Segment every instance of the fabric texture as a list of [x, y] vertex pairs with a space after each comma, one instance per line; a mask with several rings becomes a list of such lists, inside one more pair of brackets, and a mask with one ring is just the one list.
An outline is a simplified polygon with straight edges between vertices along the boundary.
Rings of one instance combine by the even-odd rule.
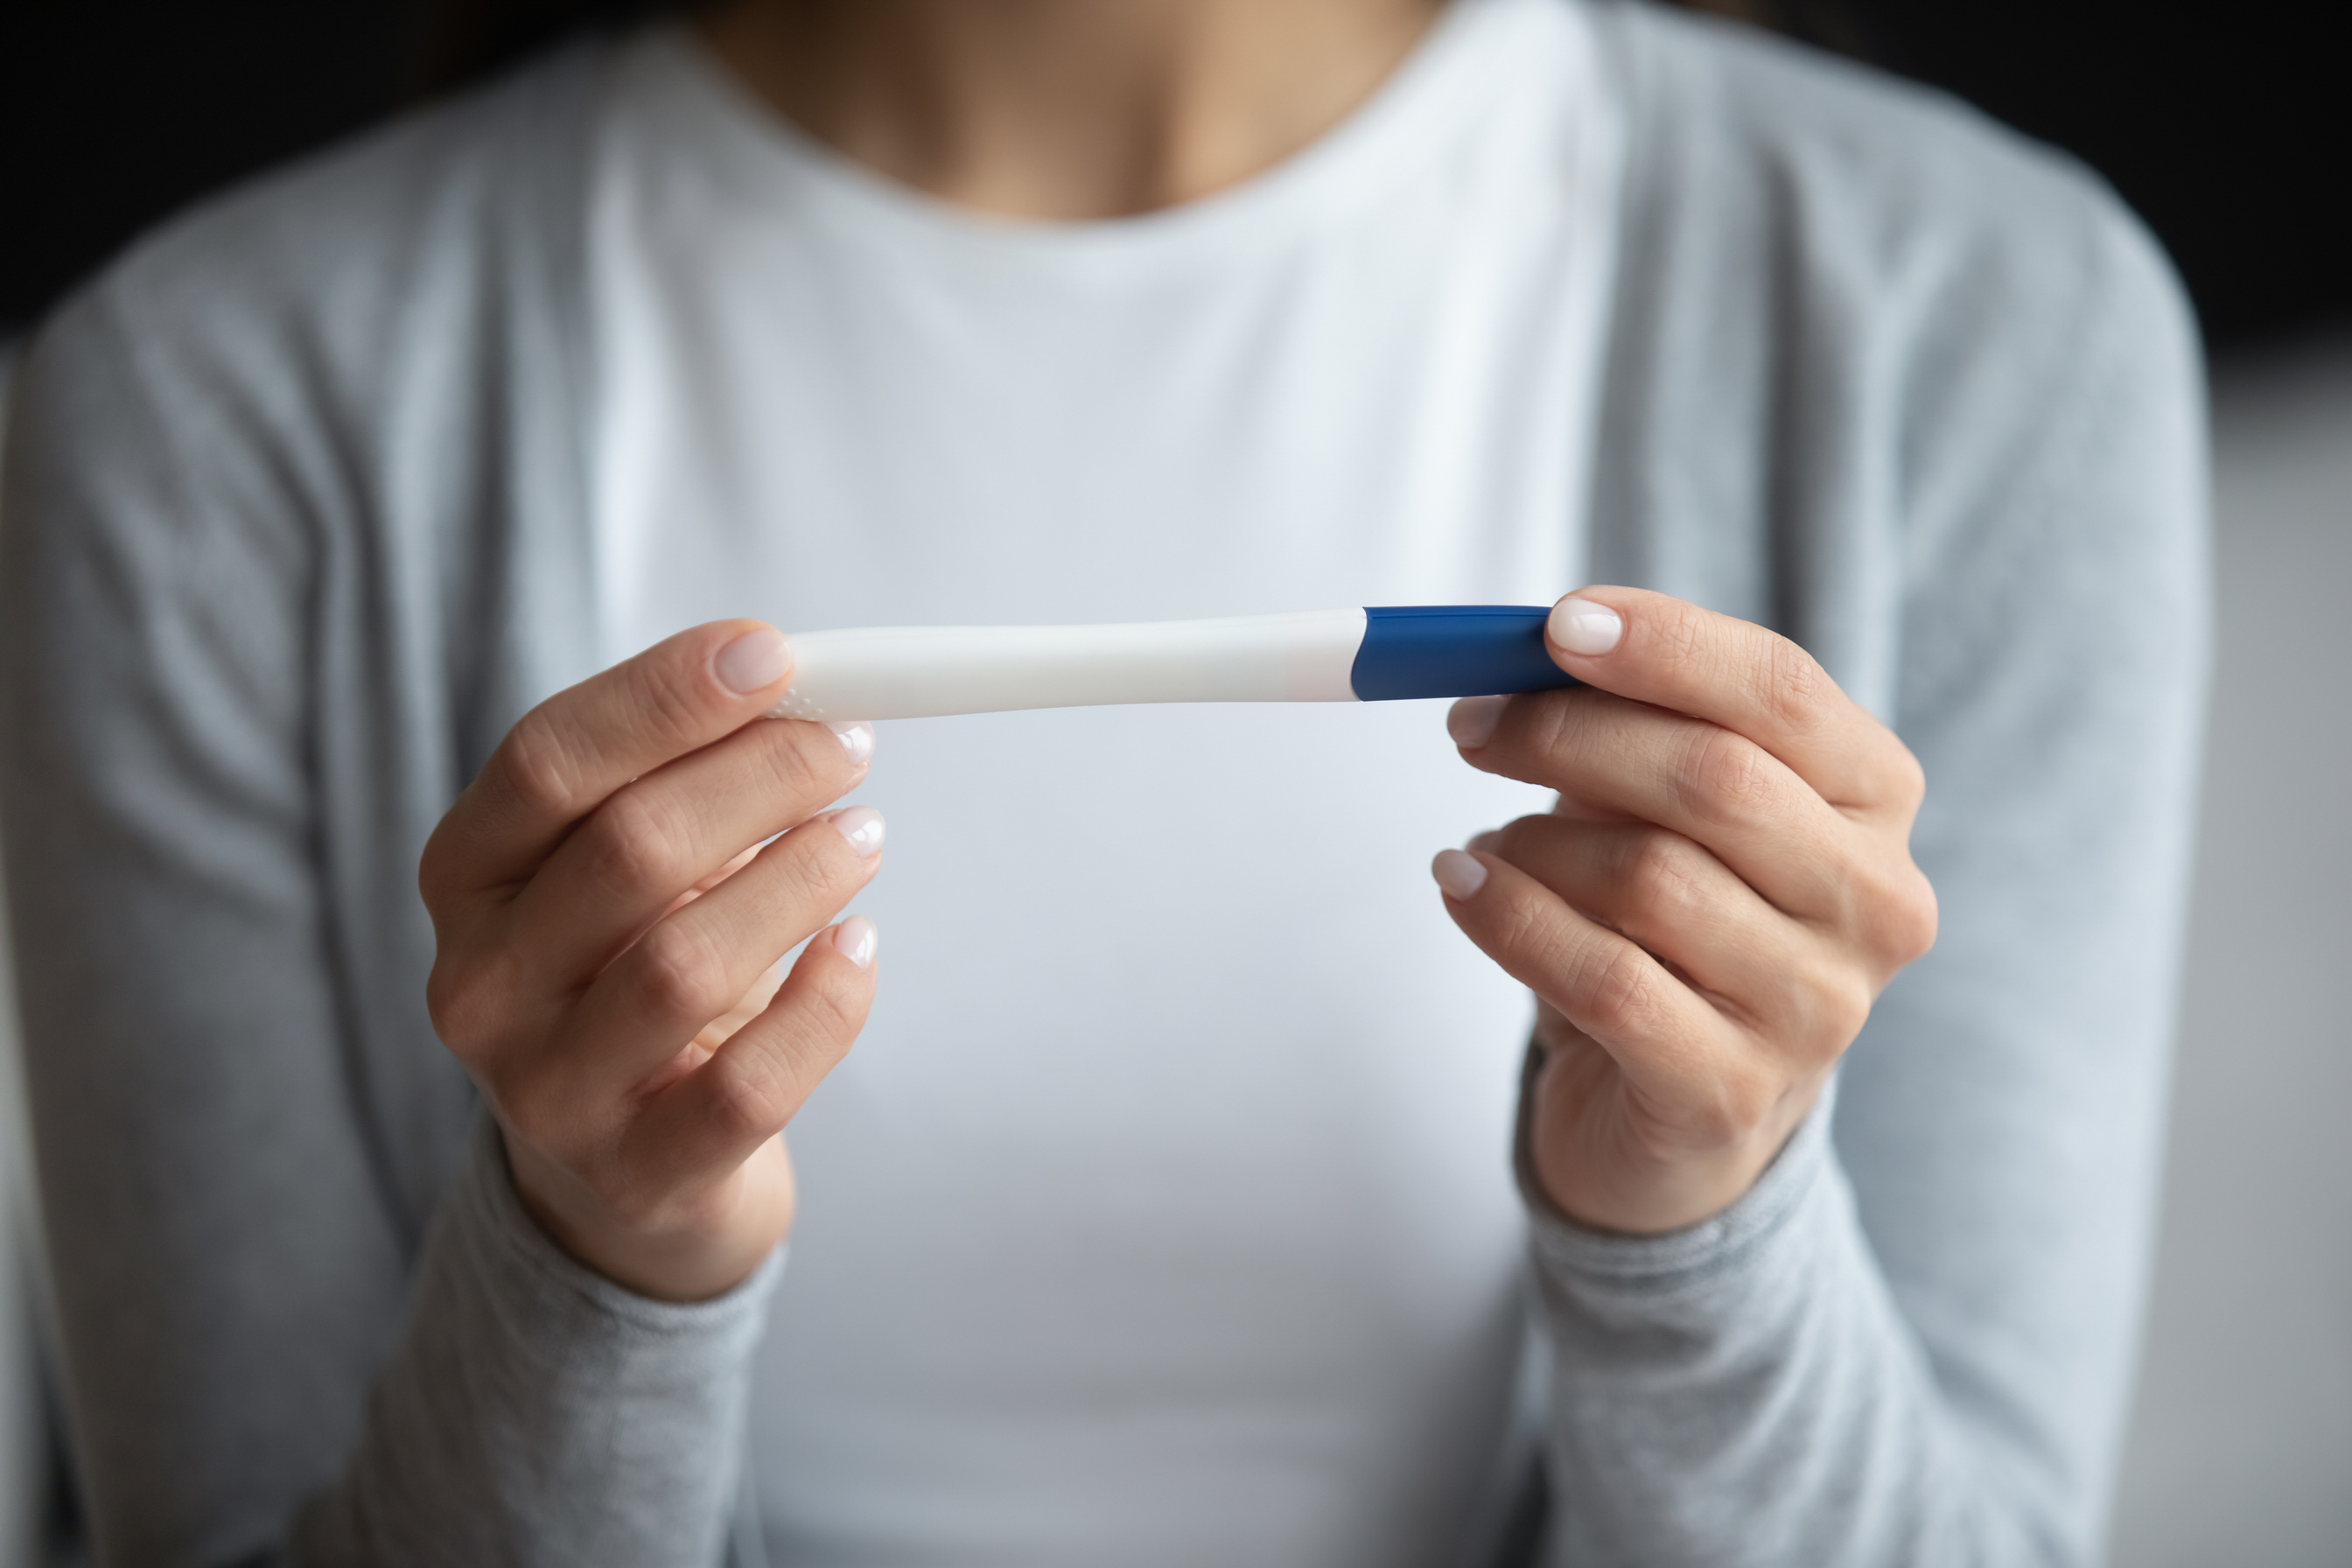
[[[316, 1494], [293, 1534], [295, 1562], [716, 1562], [739, 1478], [729, 1446], [709, 1439], [740, 1428], [748, 1384], [711, 1372], [740, 1364], [762, 1329], [782, 1251], [725, 1298], [688, 1307], [647, 1300], [612, 1284], [566, 1257], [538, 1230], [512, 1187], [496, 1128], [486, 1117], [424, 1246], [403, 1333], [380, 1373], [346, 1483]], [[600, 1489], [591, 1507], [576, 1494], [587, 1477]]]
[[[429, 827], [516, 716], [599, 661], [586, 447], [583, 160], [612, 51], [591, 46], [201, 211], [142, 244], [46, 325], [20, 370], [0, 520], [0, 778], [38, 1150], [80, 1469], [105, 1562], [215, 1565], [278, 1554], [300, 1563], [707, 1561], [740, 1447], [759, 1291], [652, 1315], [560, 1269], [498, 1192], [465, 1083], [423, 1015], [431, 939], [412, 879]], [[2093, 1563], [2129, 1384], [2152, 1214], [2205, 650], [2202, 435], [2194, 338], [2173, 281], [2139, 229], [2082, 173], [1943, 101], [1731, 28], [1634, 5], [1592, 9], [1602, 68], [1627, 112], [1620, 252], [1590, 510], [1591, 577], [1664, 590], [1787, 631], [1906, 738], [1931, 782], [1914, 846], [1942, 901], [1940, 942], [1884, 996], [1825, 1106], [1740, 1205], [1682, 1237], [1593, 1237], [1537, 1209], [1533, 1264], [1552, 1362], [1546, 1442], [1558, 1563]], [[481, 1457], [420, 1493], [451, 1433]]]
[[[1528, 994], [1459, 934], [1425, 875], [1431, 850], [1549, 804], [1546, 793], [1465, 766], [1433, 702], [1086, 709], [878, 726], [876, 768], [856, 796], [887, 816], [891, 852], [854, 907], [880, 926], [885, 973], [864, 1033], [788, 1135], [805, 1203], [775, 1321], [754, 1359], [747, 1447], [767, 1556], [802, 1568], [950, 1560], [967, 1568], [1183, 1568], [1219, 1561], [1412, 1568], [1454, 1560], [1497, 1475], [1504, 1403], [1525, 1345], [1525, 1217], [1506, 1162]], [[614, 64], [590, 180], [589, 323], [598, 395], [593, 472], [603, 648], [616, 659], [688, 624], [747, 614], [785, 627], [1124, 621], [1426, 601], [1545, 604], [1580, 579], [1618, 145], [1580, 9], [1551, 0], [1459, 0], [1370, 100], [1301, 155], [1216, 196], [1129, 221], [1026, 225], [962, 212], [875, 178], [779, 122], [680, 27], [641, 35]]]

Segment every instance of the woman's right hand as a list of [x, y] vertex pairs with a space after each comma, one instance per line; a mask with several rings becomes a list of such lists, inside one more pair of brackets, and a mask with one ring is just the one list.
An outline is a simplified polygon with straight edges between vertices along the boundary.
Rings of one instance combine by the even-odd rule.
[[[520, 720], [436, 829], [421, 858], [420, 885], [438, 941], [427, 996], [436, 1032], [478, 1084], [500, 1126], [517, 1190], [550, 1237], [579, 1260], [630, 1289], [673, 1301], [709, 1299], [747, 1279], [790, 1227], [795, 1191], [781, 1131], [861, 1029], [874, 992], [875, 929], [859, 917], [823, 929], [877, 869], [883, 823], [869, 807], [818, 813], [866, 775], [872, 730], [759, 718], [787, 686], [792, 653], [781, 633], [754, 621], [698, 626], [550, 699]], [[822, 930], [780, 982], [775, 968], [791, 947]]]

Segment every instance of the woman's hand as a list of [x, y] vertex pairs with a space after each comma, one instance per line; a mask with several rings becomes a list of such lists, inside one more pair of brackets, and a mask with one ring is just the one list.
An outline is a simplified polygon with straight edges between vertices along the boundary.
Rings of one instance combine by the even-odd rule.
[[436, 1032], [478, 1083], [500, 1125], [518, 1191], [550, 1236], [582, 1262], [637, 1292], [668, 1300], [708, 1299], [747, 1279], [790, 1226], [795, 1190], [780, 1131], [863, 1026], [873, 992], [874, 927], [854, 917], [813, 940], [787, 976], [774, 973], [782, 955], [828, 922], [877, 869], [883, 823], [868, 807], [814, 815], [866, 775], [874, 739], [870, 728], [758, 720], [786, 685], [792, 655], [782, 635], [753, 621], [699, 626], [547, 700], [517, 724], [430, 837], [419, 878], [438, 940], [428, 999]]
[[1906, 847], [1924, 786], [1919, 765], [1895, 735], [1845, 696], [1807, 653], [1779, 635], [1656, 594], [1594, 587], [1560, 601], [1546, 627], [1551, 656], [1583, 689], [1457, 702], [1448, 729], [1473, 766], [1559, 791], [1558, 806], [1439, 855], [1433, 868], [1453, 916], [1473, 941], [1538, 995], [1540, 1061], [1531, 1089], [1528, 1153], [1543, 1194], [1567, 1216], [1599, 1229], [1654, 1234], [1698, 1223], [1744, 1194], [1803, 1118], [1887, 981], [1934, 941], [1935, 896]]

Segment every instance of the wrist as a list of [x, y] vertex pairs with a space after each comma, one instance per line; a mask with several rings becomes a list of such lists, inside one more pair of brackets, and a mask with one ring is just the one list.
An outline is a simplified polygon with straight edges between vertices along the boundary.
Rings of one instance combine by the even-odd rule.
[[1687, 1229], [1727, 1210], [1751, 1189], [1778, 1150], [1743, 1148], [1713, 1152], [1702, 1158], [1661, 1162], [1647, 1169], [1622, 1162], [1593, 1162], [1550, 1151], [1538, 1152], [1535, 1162], [1538, 1189], [1544, 1202], [1568, 1221], [1589, 1231], [1631, 1237], [1660, 1236]]
[[1600, 1117], [1564, 1096], [1544, 1094], [1539, 1074], [1525, 1113], [1526, 1170], [1534, 1195], [1562, 1218], [1585, 1230], [1630, 1237], [1662, 1236], [1700, 1226], [1740, 1202], [1772, 1166], [1820, 1099], [1822, 1085], [1816, 1082], [1785, 1097], [1765, 1122], [1736, 1139], [1696, 1144], [1643, 1135], [1622, 1116]]
[[[789, 1227], [792, 1208], [789, 1164], [783, 1164], [781, 1206], [772, 1201], [776, 1184], [736, 1179], [704, 1195], [693, 1208], [624, 1216], [562, 1166], [507, 1136], [499, 1139], [511, 1185], [526, 1215], [551, 1244], [579, 1264], [629, 1292], [656, 1301], [683, 1304], [711, 1300], [734, 1289], [756, 1273]], [[782, 1163], [781, 1142], [770, 1145]]]

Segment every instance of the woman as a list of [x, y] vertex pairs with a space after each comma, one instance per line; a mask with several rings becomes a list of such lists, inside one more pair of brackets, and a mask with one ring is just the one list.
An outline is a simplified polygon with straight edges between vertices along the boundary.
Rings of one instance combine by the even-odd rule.
[[[41, 1162], [82, 1475], [109, 1562], [1019, 1563], [2003, 1563], [2095, 1561], [2126, 1399], [2153, 1194], [2203, 641], [2197, 366], [2174, 286], [2137, 229], [2077, 172], [1939, 101], [1735, 29], [1606, 0], [732, 3], [568, 50], [167, 228], [58, 312], [26, 362], [6, 469], [7, 827]], [[1421, 709], [1107, 710], [835, 729], [760, 719], [791, 672], [784, 626], [1137, 618], [1389, 602], [1550, 602], [1549, 634], [1570, 692]]]

